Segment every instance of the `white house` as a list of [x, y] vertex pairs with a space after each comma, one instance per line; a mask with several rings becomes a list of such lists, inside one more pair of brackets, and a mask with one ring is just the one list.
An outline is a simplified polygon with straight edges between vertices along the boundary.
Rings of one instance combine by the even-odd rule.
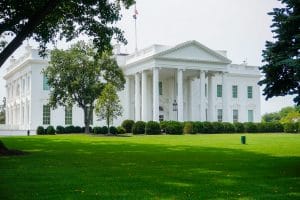
[[[120, 53], [117, 45], [115, 49], [115, 56], [126, 77], [125, 89], [119, 93], [124, 110], [123, 116], [114, 121], [114, 125], [118, 125], [125, 119], [141, 120], [146, 121], [152, 120], [156, 121], [163, 120], [194, 121], [255, 122], [261, 121], [260, 110], [260, 91], [257, 83], [261, 77], [257, 66], [250, 66], [245, 63], [240, 65], [231, 63], [231, 60], [227, 58], [226, 51], [217, 51], [210, 49], [196, 41], [188, 41], [174, 46], [154, 45], [129, 55]], [[49, 126], [65, 125], [83, 126], [83, 111], [75, 106], [68, 108], [60, 107], [54, 110], [47, 106], [49, 87], [41, 72], [43, 68], [47, 67], [48, 60], [40, 57], [37, 51], [28, 46], [25, 55], [18, 59], [11, 59], [11, 63], [4, 76], [6, 83], [7, 99], [6, 126], [11, 129], [22, 130], [34, 130], [40, 125]], [[94, 114], [93, 125], [103, 125], [105, 122], [98, 121]]]

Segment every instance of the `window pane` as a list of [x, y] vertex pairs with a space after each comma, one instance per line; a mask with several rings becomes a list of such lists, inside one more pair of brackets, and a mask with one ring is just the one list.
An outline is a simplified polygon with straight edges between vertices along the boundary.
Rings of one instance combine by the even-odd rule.
[[232, 88], [232, 96], [233, 98], [237, 98], [238, 94], [238, 86], [237, 85], [233, 85]]
[[248, 98], [250, 98], [250, 100], [253, 96], [253, 90], [252, 86], [248, 86], [247, 89]]
[[46, 105], [43, 105], [43, 124], [47, 125], [50, 124], [50, 106]]
[[50, 88], [48, 84], [48, 80], [44, 74], [43, 79], [43, 90], [49, 90]]
[[248, 110], [248, 122], [253, 122], [254, 120], [253, 114], [253, 110]]
[[217, 97], [222, 97], [222, 85], [217, 85]]
[[72, 123], [72, 107], [70, 106], [66, 107], [65, 108], [65, 124], [67, 125], [71, 125]]
[[162, 82], [160, 80], [159, 85], [159, 95], [163, 95]]
[[223, 113], [222, 109], [219, 109], [218, 108], [217, 113], [218, 122], [222, 122], [222, 116], [223, 118], [222, 113], [223, 115], [222, 111]]
[[238, 122], [238, 110], [233, 110], [233, 122]]

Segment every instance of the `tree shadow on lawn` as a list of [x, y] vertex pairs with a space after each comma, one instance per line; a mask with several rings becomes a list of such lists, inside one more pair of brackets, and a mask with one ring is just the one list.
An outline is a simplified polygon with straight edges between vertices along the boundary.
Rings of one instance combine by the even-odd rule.
[[0, 180], [0, 199], [300, 199], [300, 157], [278, 157], [246, 151], [240, 149], [218, 148], [195, 146], [173, 146], [153, 144], [142, 144], [130, 142], [114, 141], [96, 141], [82, 142], [63, 139], [30, 139], [20, 138], [14, 139], [15, 145], [19, 145], [32, 154], [24, 157], [0, 157]]

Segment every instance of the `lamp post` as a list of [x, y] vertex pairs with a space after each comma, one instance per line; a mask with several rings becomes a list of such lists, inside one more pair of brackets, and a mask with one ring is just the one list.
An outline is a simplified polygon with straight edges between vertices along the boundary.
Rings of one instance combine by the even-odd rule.
[[175, 99], [172, 105], [173, 105], [173, 111], [176, 112], [176, 117], [178, 121], [178, 105]]

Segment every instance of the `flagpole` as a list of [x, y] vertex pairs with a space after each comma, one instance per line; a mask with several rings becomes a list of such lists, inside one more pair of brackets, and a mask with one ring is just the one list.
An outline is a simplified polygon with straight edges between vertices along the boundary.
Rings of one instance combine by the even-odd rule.
[[135, 50], [136, 54], [138, 50], [137, 37], [137, 16], [136, 3], [134, 9], [135, 9], [134, 14], [135, 18], [134, 16], [135, 24]]

